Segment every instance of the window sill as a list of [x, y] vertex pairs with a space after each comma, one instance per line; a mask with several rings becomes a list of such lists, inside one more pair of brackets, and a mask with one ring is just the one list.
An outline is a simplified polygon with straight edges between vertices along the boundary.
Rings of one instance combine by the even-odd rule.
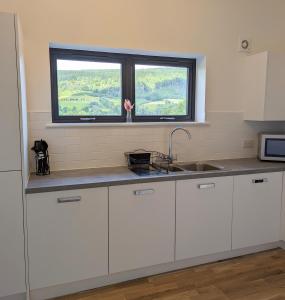
[[79, 127], [140, 127], [151, 126], [155, 127], [160, 126], [160, 127], [169, 126], [205, 126], [210, 125], [210, 123], [205, 121], [206, 122], [143, 122], [121, 123], [50, 123], [46, 124], [47, 129], [48, 128], [58, 128]]

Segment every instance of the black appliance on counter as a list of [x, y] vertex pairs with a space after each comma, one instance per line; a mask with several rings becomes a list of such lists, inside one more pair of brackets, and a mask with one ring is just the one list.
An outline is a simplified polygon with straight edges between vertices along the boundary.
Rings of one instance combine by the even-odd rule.
[[139, 150], [135, 150], [132, 152], [126, 152], [125, 155], [128, 164], [128, 168], [136, 174], [140, 176], [148, 176], [160, 174], [167, 173], [167, 170], [160, 168], [158, 162], [161, 161], [166, 161], [167, 157], [163, 154], [156, 151], [149, 151], [142, 149], [137, 149]]
[[50, 174], [49, 157], [48, 150], [48, 146], [47, 142], [41, 139], [34, 142], [34, 146], [30, 149], [33, 150], [35, 152], [36, 168], [36, 175], [42, 176], [44, 175], [48, 175]]

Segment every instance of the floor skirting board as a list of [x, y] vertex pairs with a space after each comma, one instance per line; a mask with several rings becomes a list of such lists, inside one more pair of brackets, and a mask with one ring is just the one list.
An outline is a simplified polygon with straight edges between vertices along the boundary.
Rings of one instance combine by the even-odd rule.
[[21, 294], [9, 295], [11, 296], [0, 297], [0, 300], [24, 300], [28, 299], [26, 297], [26, 293], [19, 293]]
[[[228, 251], [184, 260], [158, 265], [148, 267], [119, 273], [101, 277], [84, 280], [50, 287], [33, 290], [30, 292], [31, 300], [40, 300], [57, 297], [104, 286], [153, 275], [181, 269], [203, 264], [232, 258], [244, 255], [281, 247], [281, 248], [285, 248], [285, 242], [277, 242], [251, 247]], [[11, 298], [2, 300], [15, 300]]]

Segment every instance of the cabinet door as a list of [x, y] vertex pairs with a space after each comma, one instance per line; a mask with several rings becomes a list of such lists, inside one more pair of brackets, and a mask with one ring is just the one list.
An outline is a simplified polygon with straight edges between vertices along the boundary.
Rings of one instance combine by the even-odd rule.
[[108, 193], [107, 188], [95, 188], [97, 189], [76, 190], [60, 192], [56, 192], [28, 195], [27, 203], [28, 215], [28, 242], [30, 273], [30, 283], [31, 289], [41, 288], [95, 277], [108, 274]]
[[0, 200], [0, 277], [0, 298], [6, 296], [25, 292], [25, 272], [24, 249], [23, 211], [22, 198], [22, 189], [21, 172], [0, 172], [0, 189], [1, 193]]
[[0, 161], [0, 171], [15, 170], [21, 170], [20, 149], [20, 138], [19, 115], [18, 90], [17, 79], [17, 59], [16, 55], [15, 32], [14, 16], [10, 14], [0, 13], [0, 41], [1, 39], [0, 48], [0, 94], [0, 138], [1, 142]]
[[281, 223], [280, 240], [281, 240], [285, 241], [285, 172], [283, 172], [283, 185], [282, 202], [282, 206], [281, 219]]
[[264, 108], [265, 112], [265, 120], [280, 120], [285, 121], [285, 103], [284, 99], [285, 93], [284, 81], [283, 79], [285, 75], [285, 57], [284, 53], [276, 53], [268, 52], [267, 72], [266, 93], [266, 99]]
[[261, 52], [256, 54], [245, 57], [244, 62], [244, 67], [242, 81], [243, 83], [242, 94], [244, 105], [244, 114], [245, 120], [262, 121], [285, 121], [285, 103], [284, 99], [285, 91], [284, 85], [285, 67], [285, 57], [284, 53]]
[[282, 173], [277, 172], [275, 173], [266, 173], [250, 175], [243, 175], [234, 177], [234, 190], [233, 213], [232, 245], [233, 249], [241, 248], [263, 244], [278, 241], [280, 236], [280, 223], [281, 205], [282, 183]]
[[110, 230], [109, 234], [110, 256], [110, 273], [114, 273], [174, 261], [175, 219], [175, 182], [162, 182], [156, 183], [137, 184], [113, 187], [110, 187], [109, 194], [109, 209]]
[[231, 249], [231, 235], [232, 205], [233, 177], [220, 177], [218, 178], [197, 179], [177, 181], [176, 192], [176, 260], [185, 259], [225, 251]]

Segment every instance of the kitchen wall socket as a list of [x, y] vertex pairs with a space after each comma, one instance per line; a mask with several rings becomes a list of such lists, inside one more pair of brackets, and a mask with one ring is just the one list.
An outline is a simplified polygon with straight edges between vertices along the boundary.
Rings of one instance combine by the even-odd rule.
[[241, 52], [249, 53], [252, 49], [252, 39], [248, 37], [240, 37], [238, 41], [238, 51]]
[[247, 139], [243, 141], [243, 148], [246, 149], [250, 149], [254, 148], [255, 144], [255, 141], [252, 139]]

